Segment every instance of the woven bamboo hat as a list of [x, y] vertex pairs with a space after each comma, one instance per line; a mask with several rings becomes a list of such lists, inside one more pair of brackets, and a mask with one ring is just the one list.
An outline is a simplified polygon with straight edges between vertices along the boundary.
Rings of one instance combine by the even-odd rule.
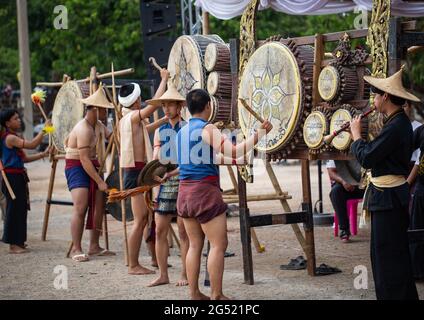
[[104, 90], [102, 85], [100, 85], [96, 92], [86, 98], [81, 100], [84, 104], [98, 107], [110, 109], [114, 109], [113, 105], [108, 101], [105, 95]]
[[402, 82], [402, 78], [403, 66], [399, 71], [395, 73], [391, 76], [387, 78], [377, 78], [369, 76], [364, 76], [364, 80], [376, 88], [394, 96], [402, 98], [411, 101], [420, 102], [420, 99], [414, 95], [408, 92], [404, 87]]
[[178, 91], [173, 85], [170, 85], [167, 90], [160, 98], [147, 100], [145, 104], [156, 105], [154, 106], [160, 105], [164, 102], [185, 102], [185, 99]]

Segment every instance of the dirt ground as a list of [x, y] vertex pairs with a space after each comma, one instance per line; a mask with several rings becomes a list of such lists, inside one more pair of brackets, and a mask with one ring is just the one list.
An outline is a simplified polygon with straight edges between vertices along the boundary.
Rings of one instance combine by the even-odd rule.
[[[77, 263], [65, 257], [70, 238], [70, 226], [71, 208], [63, 206], [52, 206], [46, 243], [41, 241], [41, 235], [50, 169], [49, 162], [38, 162], [27, 165], [31, 181], [30, 186], [32, 208], [28, 220], [28, 243], [32, 252], [22, 255], [9, 255], [6, 244], [0, 243], [0, 299], [188, 299], [188, 287], [176, 287], [181, 265], [177, 248], [171, 248], [169, 262], [174, 266], [169, 269], [171, 284], [153, 288], [145, 287], [156, 275], [142, 276], [132, 276], [127, 274], [127, 269], [124, 264], [122, 224], [108, 216], [110, 249], [118, 254], [114, 257], [97, 257], [86, 263]], [[225, 259], [224, 291], [229, 297], [239, 299], [375, 299], [369, 255], [369, 229], [359, 229], [359, 234], [353, 238], [353, 243], [344, 244], [334, 237], [332, 227], [315, 227], [315, 238], [317, 265], [324, 263], [342, 270], [341, 274], [313, 277], [308, 276], [306, 270], [296, 271], [281, 271], [279, 266], [300, 255], [304, 255], [290, 226], [281, 225], [264, 227], [256, 229], [259, 240], [267, 248], [264, 253], [253, 252], [255, 285], [243, 285], [243, 269], [238, 217], [229, 217], [228, 221], [229, 251], [236, 255]], [[301, 194], [300, 165], [292, 163], [288, 165], [274, 164], [276, 174], [284, 190], [289, 192], [292, 197], [288, 202], [292, 210], [300, 210]], [[255, 192], [261, 194], [272, 192], [272, 186], [264, 171], [257, 170], [254, 185], [248, 185], [248, 194]], [[64, 163], [60, 162], [57, 170], [54, 198], [70, 200], [64, 175]], [[278, 201], [249, 203], [251, 214], [262, 213], [282, 213], [282, 208]], [[355, 266], [365, 266], [368, 273], [368, 281], [362, 282], [369, 289], [355, 289], [354, 281], [358, 274], [354, 272]], [[63, 270], [67, 270], [68, 280], [68, 289], [55, 289], [55, 279], [59, 274], [54, 272], [57, 266], [65, 266], [59, 275], [64, 276]], [[318, 198], [318, 182], [317, 165], [311, 164], [312, 193], [314, 203]], [[328, 198], [329, 182], [324, 168], [323, 180], [324, 198], [324, 212], [331, 212], [332, 208]], [[150, 257], [143, 242], [139, 260], [145, 265], [150, 264]], [[227, 190], [231, 185], [226, 170], [222, 170], [222, 187]], [[202, 289], [208, 294], [209, 288], [203, 286], [205, 264], [203, 258], [200, 280]], [[421, 299], [424, 298], [424, 283], [417, 284]], [[0, 234], [4, 230], [1, 223]]]

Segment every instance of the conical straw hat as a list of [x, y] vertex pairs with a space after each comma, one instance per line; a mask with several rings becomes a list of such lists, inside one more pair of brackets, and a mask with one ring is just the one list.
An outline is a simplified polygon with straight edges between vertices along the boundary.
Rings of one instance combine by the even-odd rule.
[[414, 95], [408, 92], [404, 87], [402, 83], [402, 78], [403, 66], [398, 72], [387, 78], [377, 78], [369, 76], [364, 76], [364, 80], [376, 88], [394, 96], [406, 99], [411, 101], [420, 102], [420, 99]]
[[102, 85], [100, 85], [96, 92], [86, 98], [81, 100], [84, 104], [99, 107], [111, 109], [114, 109], [113, 105], [108, 101], [105, 95]]
[[185, 102], [185, 98], [181, 95], [173, 85], [170, 85], [167, 90], [160, 98], [147, 100], [145, 104], [156, 105], [160, 105], [164, 102], [173, 102], [171, 101], [180, 102]]

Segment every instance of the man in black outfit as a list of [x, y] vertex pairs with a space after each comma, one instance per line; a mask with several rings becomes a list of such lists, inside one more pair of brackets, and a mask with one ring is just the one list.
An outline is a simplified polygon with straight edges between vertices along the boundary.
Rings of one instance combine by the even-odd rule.
[[361, 120], [359, 116], [355, 117], [351, 122], [350, 127], [353, 140], [351, 151], [363, 168], [371, 170], [369, 189], [365, 194], [370, 195], [363, 201], [371, 215], [371, 261], [377, 299], [389, 299], [393, 300], [418, 299], [417, 289], [414, 282], [410, 257], [407, 232], [409, 223], [408, 205], [409, 201], [409, 187], [405, 178], [409, 173], [409, 165], [413, 149], [413, 133], [410, 121], [402, 107], [406, 99], [416, 101], [420, 100], [405, 90], [402, 84], [402, 69], [390, 77], [384, 79], [365, 76], [364, 79], [371, 84], [373, 93], [375, 94], [374, 101], [375, 109], [386, 116], [383, 127], [380, 133], [373, 141], [367, 142], [361, 138]]

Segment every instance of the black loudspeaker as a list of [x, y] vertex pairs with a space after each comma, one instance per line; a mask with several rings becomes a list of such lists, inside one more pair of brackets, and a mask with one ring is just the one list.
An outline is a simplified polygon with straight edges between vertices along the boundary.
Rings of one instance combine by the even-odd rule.
[[159, 84], [160, 78], [159, 72], [150, 65], [149, 57], [154, 57], [159, 65], [163, 67], [167, 65], [169, 54], [175, 39], [177, 24], [177, 9], [175, 1], [162, 1], [160, 2], [141, 0], [140, 5], [143, 47], [144, 52], [143, 56], [148, 78], [155, 81], [155, 88]]
[[142, 29], [143, 35], [149, 35], [166, 31], [172, 30], [177, 24], [176, 9], [176, 5], [174, 4], [155, 3], [151, 2], [141, 1], [141, 15]]

